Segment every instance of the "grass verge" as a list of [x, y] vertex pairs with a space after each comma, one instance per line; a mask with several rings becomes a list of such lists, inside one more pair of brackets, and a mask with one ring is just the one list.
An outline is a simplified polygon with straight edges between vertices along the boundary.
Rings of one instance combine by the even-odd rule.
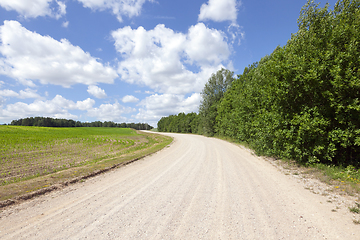
[[360, 194], [360, 173], [359, 169], [356, 169], [352, 166], [343, 167], [330, 165], [320, 164], [313, 164], [305, 167], [304, 173], [305, 173], [313, 176], [321, 181], [333, 186], [339, 191], [345, 192], [352, 196]]

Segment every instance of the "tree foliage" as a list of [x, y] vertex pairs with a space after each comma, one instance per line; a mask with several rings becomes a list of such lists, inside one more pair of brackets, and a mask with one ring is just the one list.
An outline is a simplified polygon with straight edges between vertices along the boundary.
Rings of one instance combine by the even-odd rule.
[[234, 82], [233, 86], [225, 95], [218, 108], [217, 127], [220, 133], [249, 143], [257, 152], [296, 160], [302, 162], [320, 162], [341, 165], [353, 164], [359, 166], [360, 154], [360, 21], [359, 1], [342, 0], [337, 2], [334, 10], [330, 10], [328, 5], [321, 9], [313, 1], [309, 1], [302, 9], [298, 21], [299, 31], [294, 34], [284, 47], [278, 47], [271, 55], [264, 58], [258, 63], [246, 68], [243, 74]]
[[212, 74], [201, 93], [202, 99], [199, 109], [199, 113], [201, 121], [201, 127], [202, 127], [201, 131], [206, 135], [210, 135], [210, 136], [214, 135], [215, 131], [215, 120], [217, 115], [217, 111], [218, 105], [220, 101], [223, 97], [225, 93], [230, 86], [234, 79], [233, 77], [234, 73], [229, 70], [223, 68], [216, 73], [217, 74]]

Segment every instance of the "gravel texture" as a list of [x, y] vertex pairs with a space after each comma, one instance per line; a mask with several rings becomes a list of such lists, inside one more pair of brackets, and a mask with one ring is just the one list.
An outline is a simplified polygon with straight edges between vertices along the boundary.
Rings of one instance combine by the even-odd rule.
[[305, 188], [306, 181], [297, 175], [285, 174], [273, 163], [252, 155], [250, 151], [222, 140], [187, 134], [166, 134], [175, 138], [173, 144], [157, 153], [133, 163], [87, 180], [5, 209], [0, 214], [0, 239], [350, 239], [360, 239], [360, 226], [353, 223], [352, 215], [344, 204], [333, 212], [337, 203], [329, 200], [329, 195], [314, 193]]

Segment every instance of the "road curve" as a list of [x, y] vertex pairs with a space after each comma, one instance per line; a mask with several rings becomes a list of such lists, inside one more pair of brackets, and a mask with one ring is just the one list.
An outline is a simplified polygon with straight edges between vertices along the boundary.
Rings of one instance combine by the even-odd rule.
[[110, 172], [10, 208], [0, 213], [0, 239], [360, 239], [360, 230], [349, 217], [337, 212], [332, 212], [330, 205], [323, 196], [316, 195], [305, 189], [293, 178], [280, 172], [270, 164], [262, 159], [254, 156], [247, 150], [225, 141], [196, 135], [168, 134], [175, 139], [171, 146], [144, 159]]

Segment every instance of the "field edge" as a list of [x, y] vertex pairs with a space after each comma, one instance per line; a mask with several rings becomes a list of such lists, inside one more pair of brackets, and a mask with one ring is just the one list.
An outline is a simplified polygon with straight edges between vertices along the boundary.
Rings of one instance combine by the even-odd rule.
[[[88, 165], [71, 168], [65, 170], [31, 179], [20, 182], [13, 183], [5, 186], [0, 186], [0, 188], [20, 188], [30, 182], [33, 187], [29, 190], [20, 191], [16, 194], [2, 196], [0, 200], [0, 210], [12, 205], [21, 203], [22, 202], [45, 194], [68, 186], [85, 180], [98, 175], [112, 170], [129, 164], [144, 158], [161, 150], [168, 146], [173, 142], [173, 138], [159, 134], [140, 131], [136, 131], [140, 134], [149, 137], [154, 137], [162, 140], [158, 143], [155, 143], [146, 148], [140, 149], [130, 153], [113, 159], [106, 159], [95, 164]], [[53, 184], [47, 184], [50, 180], [58, 177], [60, 180]], [[69, 176], [72, 172], [78, 173], [71, 177], [61, 178], [62, 174], [67, 173], [64, 175]]]

